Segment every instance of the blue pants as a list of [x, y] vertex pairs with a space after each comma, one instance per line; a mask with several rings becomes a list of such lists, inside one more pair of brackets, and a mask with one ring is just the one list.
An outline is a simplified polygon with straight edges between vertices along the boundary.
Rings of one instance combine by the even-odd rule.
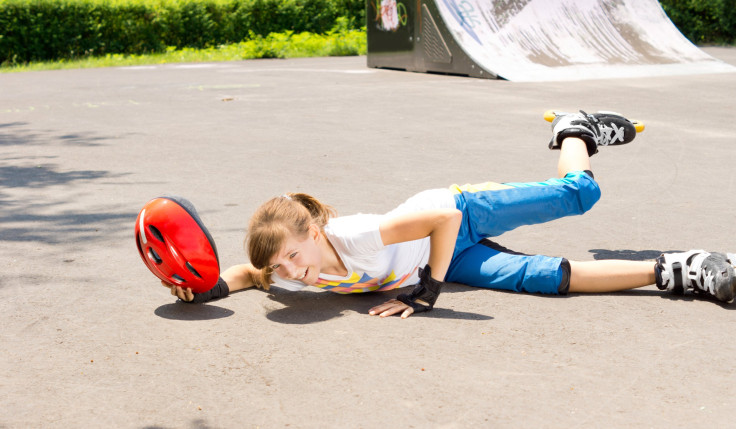
[[584, 214], [600, 199], [600, 189], [592, 177], [583, 172], [573, 172], [560, 179], [551, 179], [544, 182], [468, 185], [461, 187], [454, 187], [456, 207], [464, 214], [452, 261], [445, 280], [471, 286], [537, 293], [557, 294], [567, 289], [561, 289], [565, 275], [563, 268], [563, 259], [538, 255], [526, 255], [515, 253], [489, 243], [483, 239], [497, 236], [521, 226], [542, 223], [567, 216]]

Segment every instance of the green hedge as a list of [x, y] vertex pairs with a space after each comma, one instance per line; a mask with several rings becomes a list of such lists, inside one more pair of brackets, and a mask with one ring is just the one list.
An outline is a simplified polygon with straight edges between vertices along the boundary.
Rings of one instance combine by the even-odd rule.
[[102, 55], [115, 53], [134, 54], [161, 52], [170, 46], [200, 48], [238, 42], [257, 36], [265, 36], [271, 33], [288, 31], [324, 34], [335, 26], [338, 18], [346, 17], [350, 28], [359, 28], [365, 25], [365, 8], [363, 0], [104, 0], [0, 0], [0, 64], [18, 64], [27, 62], [77, 58], [92, 55]]
[[684, 35], [695, 44], [736, 44], [736, 1], [732, 0], [662, 0], [660, 4], [673, 22]]
[[[365, 0], [0, 0], [0, 64], [20, 64], [28, 62], [78, 58], [93, 55], [118, 54], [138, 54], [162, 52], [168, 47], [185, 48], [201, 48], [242, 41], [276, 32], [308, 32], [323, 34], [332, 29], [340, 17], [347, 18], [349, 28], [365, 27]], [[696, 44], [736, 44], [736, 0], [665, 0], [660, 2], [667, 13], [683, 34]]]

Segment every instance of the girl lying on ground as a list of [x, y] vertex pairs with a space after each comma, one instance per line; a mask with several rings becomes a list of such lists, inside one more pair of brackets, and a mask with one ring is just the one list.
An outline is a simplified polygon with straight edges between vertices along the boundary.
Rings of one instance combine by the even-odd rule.
[[570, 261], [565, 258], [520, 254], [501, 247], [491, 239], [522, 225], [539, 224], [566, 216], [583, 214], [598, 201], [601, 193], [591, 170], [590, 157], [598, 151], [598, 147], [628, 143], [637, 135], [634, 125], [624, 117], [609, 113], [558, 114], [552, 123], [553, 135], [549, 148], [560, 150], [557, 178], [535, 183], [487, 183], [430, 190], [417, 194], [385, 215], [362, 214], [338, 217], [332, 208], [305, 194], [288, 194], [271, 199], [258, 208], [250, 221], [246, 244], [251, 264], [237, 265], [223, 271], [217, 285], [207, 293], [195, 294], [190, 290], [163, 282], [175, 296], [186, 302], [203, 302], [255, 286], [267, 289], [271, 284], [293, 291], [309, 285], [340, 293], [384, 291], [415, 284], [412, 290], [369, 310], [369, 314], [383, 317], [401, 313], [401, 318], [433, 309], [445, 281], [477, 287], [547, 294], [615, 292], [656, 284], [659, 289], [680, 295], [690, 291], [731, 303], [736, 295], [735, 255], [692, 250], [688, 252], [663, 254], [652, 262], [618, 260]]

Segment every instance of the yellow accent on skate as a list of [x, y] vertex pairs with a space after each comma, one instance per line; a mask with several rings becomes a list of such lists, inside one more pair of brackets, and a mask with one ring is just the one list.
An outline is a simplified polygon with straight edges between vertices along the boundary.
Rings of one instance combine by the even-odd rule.
[[544, 114], [544, 119], [548, 122], [553, 122], [557, 115], [555, 111], [553, 110], [547, 110]]

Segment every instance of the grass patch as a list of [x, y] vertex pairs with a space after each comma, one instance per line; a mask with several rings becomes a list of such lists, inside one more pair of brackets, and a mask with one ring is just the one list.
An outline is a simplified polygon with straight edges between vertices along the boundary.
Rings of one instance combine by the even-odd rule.
[[49, 70], [147, 65], [174, 63], [218, 62], [265, 58], [289, 58], [366, 55], [366, 30], [350, 30], [342, 29], [323, 34], [303, 33], [295, 34], [291, 32], [272, 33], [265, 37], [252, 34], [250, 39], [239, 43], [223, 45], [201, 49], [168, 47], [165, 52], [142, 55], [108, 54], [104, 56], [46, 62], [34, 62], [26, 64], [0, 67], [0, 72], [15, 72]]

